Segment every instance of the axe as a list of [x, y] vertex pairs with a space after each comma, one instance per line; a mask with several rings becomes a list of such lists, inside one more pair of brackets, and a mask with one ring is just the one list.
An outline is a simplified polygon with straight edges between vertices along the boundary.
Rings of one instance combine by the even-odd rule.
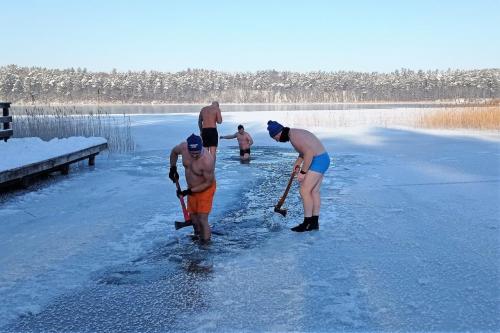
[[[183, 213], [184, 218], [184, 222], [179, 221], [175, 221], [175, 229], [177, 230], [184, 227], [193, 225], [190, 217], [189, 213], [186, 208], [183, 196], [181, 195], [179, 198], [181, 205]], [[182, 191], [178, 180], [176, 180], [175, 182], [178, 191]]]
[[292, 173], [290, 177], [286, 188], [283, 195], [275, 206], [274, 208], [274, 212], [280, 213], [283, 217], [286, 217], [287, 211], [287, 209], [283, 209], [281, 208], [284, 203], [290, 189], [297, 170], [299, 170], [297, 166]]

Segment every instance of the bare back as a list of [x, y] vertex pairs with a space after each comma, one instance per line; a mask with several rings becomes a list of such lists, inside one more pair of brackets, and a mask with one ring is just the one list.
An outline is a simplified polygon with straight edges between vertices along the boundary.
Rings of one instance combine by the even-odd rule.
[[310, 132], [306, 130], [301, 129], [291, 128], [289, 134], [290, 142], [297, 152], [303, 155], [312, 154], [312, 156], [316, 156], [321, 154], [325, 152], [325, 148], [319, 139], [315, 135]]
[[200, 116], [199, 117], [202, 124], [201, 128], [216, 128], [216, 124], [219, 123], [218, 124], [222, 123], [222, 120], [221, 111], [219, 107], [215, 105], [211, 105], [209, 106], [203, 107], [200, 112]]

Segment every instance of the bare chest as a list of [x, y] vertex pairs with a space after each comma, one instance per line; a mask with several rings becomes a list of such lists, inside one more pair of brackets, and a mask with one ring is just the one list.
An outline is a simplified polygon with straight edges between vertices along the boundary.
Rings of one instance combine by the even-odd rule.
[[189, 173], [196, 176], [201, 177], [203, 176], [203, 164], [191, 158], [187, 158], [189, 159], [183, 159], [183, 165], [186, 169], [186, 173]]
[[237, 136], [237, 140], [240, 144], [242, 143], [246, 143], [248, 141], [245, 135], [242, 135], [238, 134]]

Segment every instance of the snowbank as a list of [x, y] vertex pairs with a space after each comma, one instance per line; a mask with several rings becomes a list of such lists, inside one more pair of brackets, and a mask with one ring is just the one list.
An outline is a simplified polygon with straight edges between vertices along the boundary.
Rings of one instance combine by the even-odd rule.
[[60, 139], [56, 138], [49, 141], [43, 141], [39, 138], [35, 137], [27, 138], [12, 138], [6, 142], [0, 141], [0, 155], [3, 157], [0, 160], [0, 171], [8, 170], [53, 158], [101, 144], [106, 143], [106, 139], [99, 137], [73, 137]]

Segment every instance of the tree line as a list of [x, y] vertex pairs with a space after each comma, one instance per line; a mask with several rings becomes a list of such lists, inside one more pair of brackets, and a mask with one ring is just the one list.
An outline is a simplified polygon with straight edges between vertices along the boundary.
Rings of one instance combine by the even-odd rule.
[[303, 73], [271, 70], [252, 72], [239, 72], [233, 73], [200, 69], [189, 69], [173, 73], [156, 71], [100, 72], [91, 72], [84, 68], [54, 69], [9, 65], [0, 67], [0, 100], [21, 104], [50, 103], [124, 103], [205, 103], [212, 100], [218, 100], [227, 103], [315, 103], [370, 102], [460, 100], [473, 100], [500, 97], [500, 69], [456, 70], [420, 70], [400, 69], [390, 73], [345, 71], [329, 72], [320, 71]]

